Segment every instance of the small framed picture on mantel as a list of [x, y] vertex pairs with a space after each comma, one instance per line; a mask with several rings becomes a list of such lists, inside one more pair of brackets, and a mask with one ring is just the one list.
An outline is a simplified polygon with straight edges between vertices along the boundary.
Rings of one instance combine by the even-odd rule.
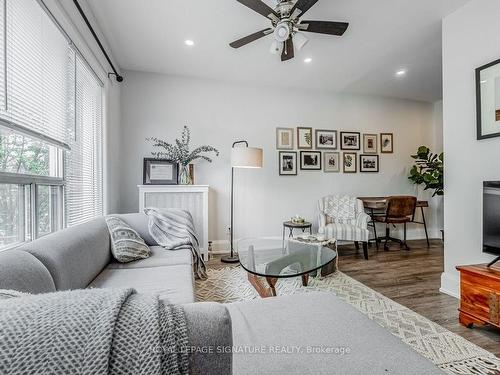
[[143, 185], [178, 185], [178, 169], [177, 164], [169, 160], [162, 159], [148, 158], [144, 158], [143, 171]]

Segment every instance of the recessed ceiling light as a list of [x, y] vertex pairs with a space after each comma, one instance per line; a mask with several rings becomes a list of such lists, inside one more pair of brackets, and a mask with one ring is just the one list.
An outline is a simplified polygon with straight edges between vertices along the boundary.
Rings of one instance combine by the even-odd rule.
[[189, 46], [193, 46], [194, 45], [194, 41], [189, 39], [184, 41], [185, 45]]
[[311, 63], [312, 62], [312, 58], [308, 57], [309, 58], [305, 58], [304, 61], [306, 63]]
[[400, 77], [402, 77], [406, 75], [407, 74], [407, 70], [405, 69], [401, 69], [397, 71], [396, 70], [395, 76]]

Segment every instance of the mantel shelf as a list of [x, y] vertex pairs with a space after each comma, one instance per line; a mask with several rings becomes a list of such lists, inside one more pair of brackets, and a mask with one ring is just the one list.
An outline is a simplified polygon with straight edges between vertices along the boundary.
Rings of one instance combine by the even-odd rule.
[[211, 186], [207, 185], [136, 185], [140, 188], [152, 188], [156, 187], [167, 188], [208, 188]]

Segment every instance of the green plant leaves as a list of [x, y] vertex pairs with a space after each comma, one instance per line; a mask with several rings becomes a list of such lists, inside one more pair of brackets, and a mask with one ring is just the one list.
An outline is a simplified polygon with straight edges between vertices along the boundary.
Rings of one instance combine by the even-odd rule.
[[189, 144], [191, 139], [189, 127], [184, 126], [180, 139], [175, 139], [174, 144], [169, 143], [155, 137], [147, 138], [145, 140], [153, 143], [153, 147], [163, 149], [160, 151], [151, 153], [156, 158], [164, 158], [176, 163], [178, 163], [186, 166], [193, 161], [197, 159], [202, 159], [212, 163], [212, 158], [202, 154], [207, 153], [214, 152], [217, 157], [219, 155], [219, 151], [215, 148], [211, 146], [201, 146], [190, 152], [189, 149]]
[[429, 148], [425, 146], [420, 146], [417, 151], [417, 155], [411, 155], [412, 158], [415, 159], [415, 163], [410, 170], [408, 179], [412, 181], [416, 185], [424, 184], [424, 190], [434, 190], [433, 196], [440, 196], [444, 195], [444, 152], [438, 155], [431, 152]]

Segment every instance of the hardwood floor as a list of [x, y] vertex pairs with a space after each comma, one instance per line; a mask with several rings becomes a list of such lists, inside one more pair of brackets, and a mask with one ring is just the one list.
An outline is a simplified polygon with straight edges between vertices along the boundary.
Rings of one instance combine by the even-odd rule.
[[[409, 308], [500, 357], [500, 330], [492, 327], [476, 327], [469, 329], [461, 326], [458, 321], [458, 300], [454, 298], [439, 292], [441, 274], [443, 270], [443, 249], [442, 242], [438, 240], [433, 240], [429, 249], [424, 241], [409, 241], [411, 251], [400, 251], [398, 245], [392, 245], [390, 252], [380, 251], [376, 253], [375, 246], [370, 247], [370, 260], [364, 261], [361, 250], [358, 254], [353, 245], [339, 246], [339, 269], [346, 274], [399, 303]], [[209, 268], [221, 268], [227, 266], [221, 263], [217, 257], [207, 263]]]

